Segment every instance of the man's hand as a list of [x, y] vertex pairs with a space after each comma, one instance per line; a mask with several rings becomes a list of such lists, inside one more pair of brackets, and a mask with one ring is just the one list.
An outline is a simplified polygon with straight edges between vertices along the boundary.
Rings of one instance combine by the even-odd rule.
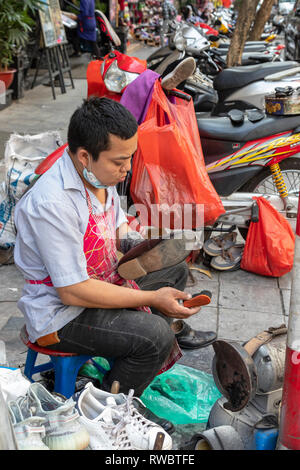
[[179, 304], [178, 299], [187, 300], [191, 298], [191, 294], [186, 293], [170, 287], [164, 287], [159, 289], [153, 293], [153, 301], [150, 305], [155, 308], [168, 317], [179, 319], [183, 319], [188, 318], [193, 315], [197, 313], [202, 308], [200, 307], [187, 308]]

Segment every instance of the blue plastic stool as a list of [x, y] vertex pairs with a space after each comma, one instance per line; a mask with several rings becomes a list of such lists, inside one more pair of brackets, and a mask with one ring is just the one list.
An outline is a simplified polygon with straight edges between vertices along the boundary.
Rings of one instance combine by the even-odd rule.
[[[89, 355], [81, 355], [74, 353], [68, 353], [53, 351], [47, 348], [39, 346], [30, 342], [25, 327], [21, 329], [20, 337], [23, 342], [28, 348], [27, 356], [25, 365], [24, 374], [31, 382], [34, 382], [32, 376], [38, 373], [49, 370], [54, 369], [55, 379], [54, 391], [63, 395], [67, 398], [74, 394], [77, 375], [80, 368], [87, 361], [93, 357]], [[35, 365], [38, 353], [50, 356], [50, 361], [40, 365]], [[108, 372], [99, 365], [97, 365], [98, 369], [104, 374]], [[113, 360], [105, 358], [112, 367]]]

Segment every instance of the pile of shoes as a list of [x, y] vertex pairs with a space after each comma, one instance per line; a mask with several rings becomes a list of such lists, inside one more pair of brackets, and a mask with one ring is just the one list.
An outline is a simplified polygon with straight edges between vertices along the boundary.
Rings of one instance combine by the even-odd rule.
[[[51, 393], [41, 384], [36, 382], [31, 384], [27, 391], [26, 395], [18, 397], [15, 401], [8, 401], [7, 406], [19, 450], [151, 450], [155, 449], [166, 450], [172, 449], [172, 438], [160, 425], [148, 419], [144, 411], [148, 411], [140, 400], [134, 396], [134, 391], [130, 390], [128, 396], [121, 393], [108, 393], [97, 388], [90, 382], [79, 392], [67, 399], [58, 393]], [[165, 420], [160, 420], [164, 425], [169, 423]]]
[[210, 266], [216, 270], [223, 271], [233, 271], [239, 269], [242, 258], [244, 247], [244, 243], [237, 243], [237, 232], [228, 232], [228, 233], [213, 237], [211, 237], [204, 243], [203, 248], [204, 252], [210, 259]]

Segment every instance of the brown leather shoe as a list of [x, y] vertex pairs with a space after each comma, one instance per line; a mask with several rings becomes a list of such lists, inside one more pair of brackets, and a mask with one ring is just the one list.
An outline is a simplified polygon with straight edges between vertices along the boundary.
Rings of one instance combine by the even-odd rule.
[[154, 239], [146, 240], [130, 250], [120, 259], [118, 267], [118, 273], [125, 279], [136, 279], [149, 273], [173, 266], [185, 260], [191, 251], [192, 250], [191, 246], [193, 241], [182, 232], [182, 237], [179, 239], [173, 237], [166, 239]]

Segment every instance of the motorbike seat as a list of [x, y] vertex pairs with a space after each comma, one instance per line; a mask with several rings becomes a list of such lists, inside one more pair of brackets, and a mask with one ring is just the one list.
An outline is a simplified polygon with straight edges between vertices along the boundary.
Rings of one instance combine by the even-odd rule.
[[[263, 51], [267, 50], [266, 44], [262, 43], [258, 45], [245, 45], [243, 51], [246, 52], [256, 52]], [[221, 45], [218, 48], [219, 50], [228, 51], [229, 47], [225, 47]]]
[[207, 117], [207, 113], [196, 113], [199, 132], [201, 138], [207, 139], [228, 141], [235, 142], [246, 142], [266, 137], [295, 129], [299, 126], [299, 115], [289, 116], [266, 116], [258, 122], [251, 122], [245, 114], [244, 123], [238, 126], [232, 124], [230, 117]]
[[243, 66], [237, 66], [233, 68], [229, 68], [222, 71], [214, 78], [213, 84], [215, 89], [219, 91], [229, 89], [241, 88], [253, 82], [260, 80], [269, 75], [299, 66], [298, 62], [290, 61], [284, 61], [282, 62], [274, 62]]
[[[265, 46], [268, 44], [264, 41], [246, 41], [245, 46], [245, 47], [252, 46]], [[229, 48], [230, 44], [230, 42], [226, 43], [223, 43], [219, 44], [218, 48]]]

